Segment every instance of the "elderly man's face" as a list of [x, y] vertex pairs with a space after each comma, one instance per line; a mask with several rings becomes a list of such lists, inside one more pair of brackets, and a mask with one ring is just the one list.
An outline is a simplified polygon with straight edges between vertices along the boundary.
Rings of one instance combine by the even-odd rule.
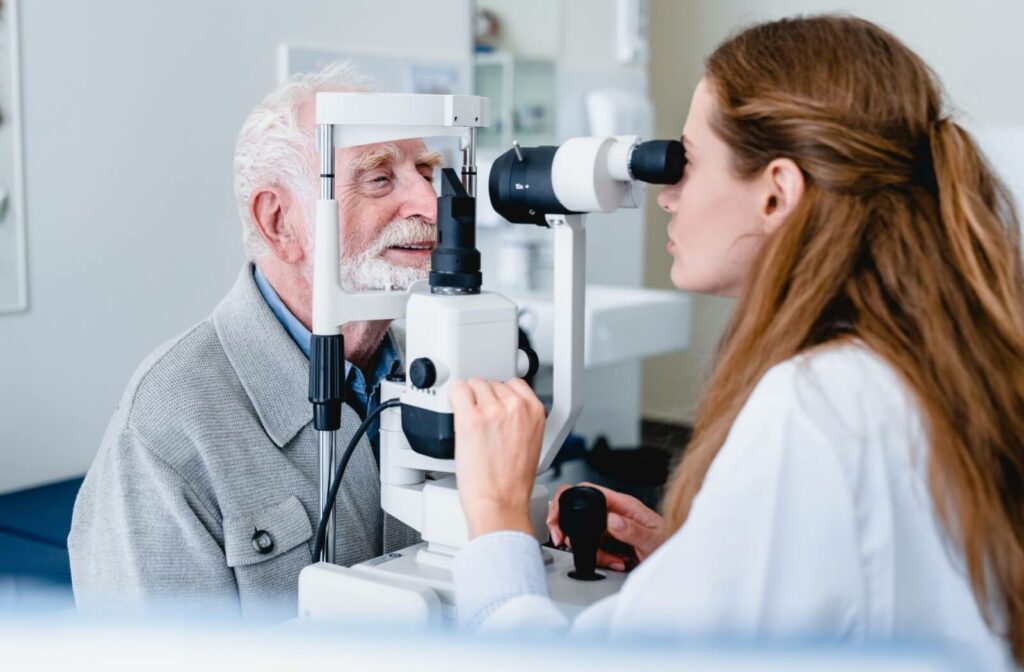
[[436, 196], [431, 182], [434, 169], [440, 162], [440, 155], [428, 151], [422, 140], [415, 139], [336, 150], [335, 197], [338, 203], [341, 232], [343, 278], [350, 289], [357, 290], [382, 288], [388, 286], [404, 288], [427, 274], [436, 237]]

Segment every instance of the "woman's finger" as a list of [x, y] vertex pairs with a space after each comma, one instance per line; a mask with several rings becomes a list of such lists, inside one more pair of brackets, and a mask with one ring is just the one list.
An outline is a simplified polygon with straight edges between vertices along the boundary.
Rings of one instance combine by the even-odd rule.
[[[628, 566], [634, 562], [633, 559], [619, 554], [599, 549], [596, 556], [596, 563], [598, 567], [603, 567], [619, 571], [625, 571]], [[553, 544], [559, 548], [562, 544]], [[567, 542], [569, 540], [563, 539]]]
[[602, 492], [605, 496], [608, 510], [624, 516], [646, 527], [659, 528], [663, 519], [655, 512], [646, 506], [636, 498], [596, 484], [585, 482], [579, 485], [594, 488]]
[[452, 406], [452, 410], [457, 413], [464, 410], [467, 410], [476, 404], [476, 400], [473, 391], [465, 381], [461, 380], [453, 380], [449, 388], [449, 399]]
[[566, 543], [566, 536], [559, 526], [557, 519], [554, 522], [548, 523], [548, 527], [552, 544], [557, 547], [559, 547]]
[[532, 400], [536, 398], [536, 395], [530, 386], [521, 378], [513, 378], [506, 383], [507, 387], [516, 394], [528, 400]]
[[556, 546], [561, 546], [565, 540], [565, 536], [559, 525], [559, 498], [562, 492], [573, 486], [566, 484], [561, 484], [555, 491], [549, 503], [549, 509], [546, 521], [551, 535], [552, 543]]
[[518, 398], [518, 395], [504, 384], [500, 382], [488, 382], [488, 386], [495, 397], [496, 398], [502, 401], [513, 400]]
[[599, 550], [597, 554], [596, 561], [597, 566], [619, 571], [625, 571], [629, 563], [629, 559], [619, 555], [610, 553], [606, 551]]
[[543, 404], [539, 399], [533, 389], [523, 379], [515, 378], [506, 383], [507, 387], [525, 400], [537, 411], [543, 414], [544, 410]]
[[608, 513], [608, 533], [614, 538], [635, 548], [641, 557], [650, 554], [660, 542], [660, 530], [643, 525], [631, 519], [615, 513]]
[[468, 385], [475, 395], [477, 405], [484, 405], [496, 402], [496, 397], [490, 385], [484, 380], [477, 378], [473, 378], [468, 381]]

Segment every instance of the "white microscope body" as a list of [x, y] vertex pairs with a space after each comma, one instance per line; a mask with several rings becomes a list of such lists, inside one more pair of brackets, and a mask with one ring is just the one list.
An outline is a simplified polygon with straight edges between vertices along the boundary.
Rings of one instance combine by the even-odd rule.
[[[406, 378], [381, 381], [381, 404], [397, 398], [401, 407], [386, 408], [380, 416], [381, 508], [421, 534], [421, 543], [347, 568], [333, 563], [334, 525], [329, 519], [321, 561], [304, 568], [299, 579], [299, 618], [328, 619], [421, 626], [450, 624], [456, 615], [451, 572], [454, 555], [469, 538], [455, 483], [454, 430], [447, 389], [452, 380], [475, 377], [502, 381], [527, 374], [530, 358], [519, 349], [517, 307], [509, 298], [480, 290], [479, 255], [474, 249], [472, 199], [475, 194], [475, 128], [489, 125], [488, 100], [471, 96], [347, 93], [317, 94], [317, 117], [322, 187], [317, 209], [314, 285], [314, 354], [318, 337], [337, 337], [344, 322], [406, 317]], [[511, 220], [546, 224], [555, 232], [554, 287], [554, 402], [546, 421], [538, 472], [547, 471], [580, 412], [582, 395], [584, 307], [584, 213], [639, 205], [640, 190], [629, 168], [639, 140], [632, 138], [576, 138], [557, 148], [515, 149], [515, 157], [505, 157], [504, 183], [492, 173], [491, 196], [512, 205], [503, 214]], [[461, 186], [449, 170], [439, 205], [439, 243], [434, 255], [431, 280], [415, 283], [409, 290], [351, 294], [341, 287], [337, 208], [333, 195], [333, 148], [440, 135], [459, 136], [463, 153]], [[599, 581], [578, 581], [567, 576], [574, 565], [570, 553], [544, 548], [551, 596], [569, 616], [619, 589], [626, 575], [610, 571]], [[314, 415], [321, 438], [321, 509], [327, 502], [335, 467], [334, 432], [325, 412], [314, 402]], [[544, 486], [534, 486], [529, 509], [536, 539], [546, 542], [548, 493]], [[551, 197], [540, 201], [546, 212], [536, 210], [537, 199], [516, 200], [545, 185]], [[443, 223], [457, 220], [464, 225], [446, 230]], [[339, 359], [337, 347], [327, 359]], [[311, 367], [311, 402], [315, 394]], [[464, 237], [453, 245], [451, 235]]]

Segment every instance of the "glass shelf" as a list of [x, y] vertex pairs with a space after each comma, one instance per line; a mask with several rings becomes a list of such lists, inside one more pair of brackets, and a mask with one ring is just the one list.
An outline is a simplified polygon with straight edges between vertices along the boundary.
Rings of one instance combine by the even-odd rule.
[[518, 57], [506, 52], [490, 52], [476, 54], [475, 75], [477, 94], [491, 99], [492, 122], [490, 128], [481, 130], [477, 137], [480, 148], [500, 149], [510, 147], [513, 139], [525, 146], [555, 143], [555, 86], [556, 66], [553, 60]]

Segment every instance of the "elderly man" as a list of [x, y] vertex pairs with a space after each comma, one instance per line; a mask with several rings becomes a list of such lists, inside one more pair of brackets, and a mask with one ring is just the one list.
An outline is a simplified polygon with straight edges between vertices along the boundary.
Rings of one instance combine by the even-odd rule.
[[[80, 607], [202, 608], [275, 618], [294, 615], [298, 572], [309, 563], [318, 512], [318, 448], [307, 391], [312, 289], [312, 229], [318, 181], [314, 140], [315, 92], [365, 89], [349, 67], [335, 65], [315, 74], [294, 78], [259, 104], [242, 125], [234, 161], [235, 187], [249, 259], [229, 293], [208, 318], [160, 348], [144, 361], [128, 385], [77, 500], [69, 543], [75, 597]], [[440, 157], [415, 140], [338, 150], [336, 198], [339, 206], [344, 283], [353, 290], [406, 285], [426, 275], [435, 236], [436, 198], [430, 180]], [[349, 565], [414, 542], [415, 533], [381, 512], [373, 431], [353, 454], [336, 506], [338, 562]], [[346, 443], [373, 402], [376, 385], [401, 358], [402, 336], [386, 322], [351, 323], [344, 329], [348, 404], [343, 408], [342, 445]]]

